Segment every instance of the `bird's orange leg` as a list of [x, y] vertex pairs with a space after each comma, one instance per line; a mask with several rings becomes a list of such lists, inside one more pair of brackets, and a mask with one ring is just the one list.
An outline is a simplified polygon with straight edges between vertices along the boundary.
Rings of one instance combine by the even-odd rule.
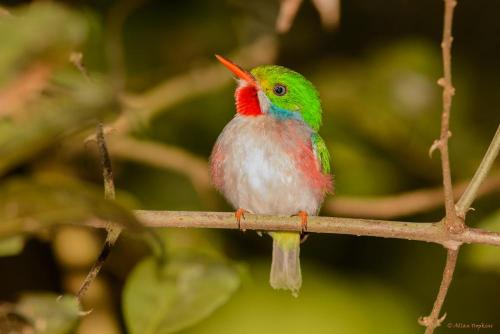
[[307, 230], [308, 214], [304, 211], [299, 211], [298, 213], [293, 216], [299, 216], [301, 219], [301, 233], [303, 233], [307, 232]]
[[238, 208], [235, 213], [235, 215], [238, 225], [238, 229], [242, 230], [244, 232], [245, 230], [244, 228], [242, 229], [241, 224], [241, 218], [245, 219], [245, 212], [249, 212], [248, 211], [242, 208]]

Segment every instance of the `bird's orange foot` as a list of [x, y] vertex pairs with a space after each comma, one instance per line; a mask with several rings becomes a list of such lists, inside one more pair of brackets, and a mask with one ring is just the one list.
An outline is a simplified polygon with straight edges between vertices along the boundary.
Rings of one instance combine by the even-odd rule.
[[308, 214], [304, 211], [299, 211], [298, 213], [293, 216], [299, 216], [301, 219], [301, 233], [303, 233], [307, 232], [307, 230]]
[[241, 218], [245, 219], [245, 212], [247, 212], [246, 210], [242, 208], [238, 208], [235, 213], [236, 221], [237, 219], [238, 229], [245, 231], [245, 229], [241, 227]]

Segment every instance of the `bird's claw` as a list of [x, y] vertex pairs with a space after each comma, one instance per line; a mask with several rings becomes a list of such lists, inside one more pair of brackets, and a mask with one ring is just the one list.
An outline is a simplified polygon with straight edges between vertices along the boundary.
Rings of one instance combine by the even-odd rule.
[[245, 212], [247, 212], [246, 210], [242, 208], [238, 208], [235, 213], [236, 221], [237, 219], [238, 229], [240, 230], [244, 232], [245, 232], [245, 229], [241, 227], [241, 218], [245, 219]]
[[308, 239], [309, 235], [309, 233], [305, 232], [307, 233], [301, 233], [300, 243], [302, 244], [303, 243]]

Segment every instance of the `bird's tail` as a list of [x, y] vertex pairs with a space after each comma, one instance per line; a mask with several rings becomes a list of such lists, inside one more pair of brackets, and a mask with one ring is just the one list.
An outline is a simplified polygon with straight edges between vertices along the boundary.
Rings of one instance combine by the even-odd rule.
[[273, 248], [272, 263], [270, 277], [270, 285], [275, 289], [281, 289], [290, 290], [293, 296], [297, 298], [302, 282], [300, 263], [299, 255], [300, 251], [300, 234], [296, 232], [272, 232], [271, 235], [273, 239]]

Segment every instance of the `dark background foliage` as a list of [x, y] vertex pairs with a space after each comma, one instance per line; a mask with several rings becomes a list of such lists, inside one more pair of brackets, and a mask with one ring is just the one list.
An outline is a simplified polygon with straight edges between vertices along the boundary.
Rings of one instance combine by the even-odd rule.
[[[305, 0], [289, 33], [276, 36], [278, 52], [275, 62], [303, 73], [320, 91], [324, 110], [322, 134], [331, 153], [337, 196], [381, 196], [441, 185], [438, 154], [430, 159], [427, 152], [439, 132], [441, 89], [436, 83], [442, 72], [440, 47], [443, 7], [441, 1], [342, 1], [340, 26], [330, 31], [322, 27], [312, 3]], [[445, 255], [441, 246], [417, 242], [334, 235], [312, 235], [302, 247], [304, 287], [298, 300], [283, 292], [274, 292], [267, 284], [271, 252], [270, 238], [250, 232], [161, 230], [161, 235], [173, 259], [186, 252], [209, 253], [238, 272], [239, 289], [227, 291], [229, 301], [181, 332], [186, 333], [301, 333], [308, 331], [315, 333], [415, 333], [421, 331], [416, 318], [429, 312], [439, 284]], [[104, 91], [110, 87], [121, 94], [138, 96], [173, 76], [215, 64], [214, 53], [228, 55], [264, 35], [273, 35], [279, 3], [274, 1], [194, 1], [66, 1], [67, 5], [88, 29], [85, 39], [67, 49], [82, 52], [88, 75], [102, 87], [99, 103], [88, 103], [88, 109], [105, 108], [93, 114], [111, 124], [123, 110]], [[499, 123], [500, 49], [499, 1], [459, 1], [454, 22], [453, 73], [456, 92], [452, 111], [450, 153], [453, 178], [458, 182], [471, 177]], [[100, 249], [102, 233], [88, 228], [57, 226], [31, 234], [20, 254], [0, 258], [0, 300], [15, 302], [22, 292], [43, 290], [58, 294], [75, 292]], [[130, 136], [140, 140], [177, 146], [206, 160], [219, 133], [234, 113], [233, 95], [234, 85], [229, 83], [217, 89], [208, 90], [160, 111], [151, 119], [136, 117]], [[183, 173], [112, 154], [116, 186], [131, 208], [162, 210], [232, 210], [221, 197], [210, 191], [207, 199]], [[493, 323], [492, 334], [500, 327], [500, 251], [482, 245], [465, 247], [444, 308], [448, 315], [439, 333], [456, 332], [446, 324]], [[121, 295], [135, 265], [149, 253], [146, 242], [129, 232], [122, 237], [83, 305], [96, 310], [80, 322], [78, 333], [121, 333], [138, 321], [128, 314], [126, 303], [138, 305], [144, 301]], [[2, 182], [21, 177], [33, 183], [38, 174], [63, 175], [99, 187], [101, 183], [99, 164], [92, 142], [84, 146], [83, 139], [92, 132], [93, 122], [86, 120], [64, 135], [47, 133], [51, 143], [11, 166], [2, 175]], [[468, 218], [472, 225], [500, 229], [498, 190], [474, 203], [475, 210]], [[433, 222], [444, 216], [441, 208], [398, 219]], [[14, 11], [29, 2], [3, 0], [2, 5]], [[67, 86], [84, 79], [76, 70], [64, 81]], [[30, 115], [11, 126], [23, 126], [38, 121]], [[117, 52], [111, 45], [123, 46], [123, 65]], [[52, 61], [64, 71], [66, 60]], [[167, 315], [173, 309], [152, 305]], [[40, 57], [23, 50], [31, 62]], [[210, 261], [194, 260], [214, 269]], [[492, 174], [500, 173], [497, 163]]]

